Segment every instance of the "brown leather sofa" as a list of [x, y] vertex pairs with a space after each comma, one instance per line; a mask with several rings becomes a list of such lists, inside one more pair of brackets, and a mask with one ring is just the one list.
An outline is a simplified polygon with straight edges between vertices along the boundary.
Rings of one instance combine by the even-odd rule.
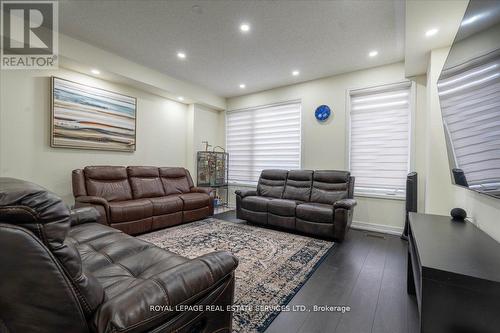
[[263, 170], [260, 176], [256, 190], [236, 190], [236, 197], [237, 217], [256, 224], [265, 225], [287, 230], [299, 231], [306, 234], [339, 241], [343, 240], [352, 222], [353, 212], [356, 202], [353, 198], [354, 183], [355, 179], [347, 171], [321, 170], [316, 171], [308, 170], [275, 170]]
[[212, 189], [195, 187], [188, 170], [179, 167], [119, 166], [88, 166], [83, 169], [74, 170], [72, 174], [73, 193], [75, 198], [75, 207], [81, 207], [92, 206], [98, 210], [101, 217], [99, 222], [113, 227], [132, 235], [138, 234], [197, 220], [213, 215], [214, 193]]
[[[70, 211], [58, 197], [35, 184], [11, 178], [0, 178], [0, 314], [0, 332], [33, 332], [44, 333], [67, 332], [75, 333], [100, 332], [231, 332], [232, 313], [224, 310], [233, 303], [234, 287], [234, 271], [238, 263], [236, 258], [227, 252], [213, 252], [194, 259], [189, 259], [159, 248], [149, 243], [125, 234], [118, 230], [95, 222], [98, 217], [97, 211], [89, 207]], [[182, 311], [181, 306], [199, 306], [199, 311]], [[222, 311], [206, 311], [208, 306], [215, 306]]]

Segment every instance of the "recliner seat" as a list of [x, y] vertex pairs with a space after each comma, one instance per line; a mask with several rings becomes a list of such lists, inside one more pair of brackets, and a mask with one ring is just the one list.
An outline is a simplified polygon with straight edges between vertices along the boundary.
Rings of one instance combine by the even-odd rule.
[[237, 217], [256, 224], [267, 225], [289, 230], [294, 230], [314, 236], [342, 241], [352, 222], [353, 210], [357, 202], [353, 199], [354, 179], [348, 171], [324, 170], [313, 171], [309, 170], [262, 170], [256, 190], [236, 190]]
[[83, 207], [92, 206], [100, 212], [100, 222], [133, 235], [180, 224], [205, 218], [213, 214], [214, 193], [212, 189], [195, 187], [188, 170], [178, 167], [167, 167], [131, 166], [127, 167], [117, 166], [89, 166], [82, 169], [74, 170], [72, 174], [73, 180], [73, 191], [75, 198], [75, 207]]
[[[232, 316], [230, 311], [217, 311], [185, 312], [176, 310], [176, 305], [217, 306], [225, 309], [232, 304], [234, 295], [234, 271], [238, 263], [237, 258], [226, 252], [214, 252], [192, 259], [183, 257], [128, 235], [118, 230], [96, 222], [99, 214], [92, 206], [70, 211], [60, 198], [35, 184], [11, 178], [0, 178], [0, 263], [2, 270], [0, 277], [0, 327], [6, 327], [9, 332], [37, 332], [44, 333], [63, 332], [82, 333], [91, 332], [104, 333], [127, 332], [231, 332]], [[113, 182], [122, 180], [113, 178]]]

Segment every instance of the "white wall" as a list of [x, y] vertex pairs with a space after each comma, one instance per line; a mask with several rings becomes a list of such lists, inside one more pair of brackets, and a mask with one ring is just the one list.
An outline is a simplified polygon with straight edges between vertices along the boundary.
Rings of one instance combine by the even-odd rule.
[[[188, 109], [188, 146], [186, 151], [187, 167], [192, 175], [193, 179], [196, 185], [197, 155], [197, 151], [205, 151], [206, 147], [203, 141], [208, 141], [210, 146], [208, 151], [212, 151], [216, 146], [225, 147], [224, 120], [224, 113], [198, 104], [191, 104]], [[217, 151], [221, 151], [219, 148]]]
[[[38, 70], [14, 70], [1, 72], [0, 91], [0, 176], [17, 177], [38, 183], [61, 195], [67, 203], [72, 203], [71, 170], [89, 165], [135, 165], [186, 166], [187, 128], [188, 114], [186, 105], [139, 90], [97, 79], [68, 70], [61, 69], [56, 71]], [[50, 75], [52, 75], [137, 97], [137, 149], [134, 153], [57, 148], [51, 148], [49, 143], [50, 113]]]
[[433, 214], [444, 215], [448, 215], [451, 209], [454, 205], [453, 190], [451, 182], [450, 171], [448, 167], [448, 159], [447, 152], [438, 94], [437, 89], [437, 81], [450, 48], [443, 48], [435, 50], [430, 53], [427, 75], [427, 102], [426, 106], [427, 118], [427, 133], [425, 137], [426, 153], [427, 157], [426, 162], [426, 183], [425, 212]]
[[[302, 100], [302, 169], [336, 169], [343, 170], [347, 169], [346, 160], [346, 93], [347, 89], [361, 88], [384, 84], [399, 82], [405, 80], [404, 63], [399, 63], [330, 77], [233, 98], [227, 99], [227, 109], [232, 110], [298, 99]], [[361, 223], [375, 225], [382, 225], [387, 231], [400, 232], [404, 224], [404, 201], [391, 199], [365, 198], [358, 198], [358, 205], [355, 210], [354, 221]], [[319, 123], [314, 116], [314, 109], [321, 104], [328, 104], [333, 111], [333, 116], [325, 123]], [[425, 95], [425, 83], [421, 77], [417, 81], [417, 94]], [[416, 117], [419, 124], [416, 129], [420, 131], [425, 130], [425, 125], [421, 125], [423, 117]], [[424, 101], [425, 97], [417, 96], [417, 101]], [[421, 149], [418, 154], [422, 154]]]

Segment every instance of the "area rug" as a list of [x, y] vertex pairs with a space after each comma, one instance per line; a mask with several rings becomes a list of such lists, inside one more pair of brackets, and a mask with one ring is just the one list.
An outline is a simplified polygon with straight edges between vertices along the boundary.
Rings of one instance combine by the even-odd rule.
[[[210, 218], [195, 222], [146, 234], [138, 237], [160, 247], [187, 257], [192, 258], [214, 251], [225, 250], [234, 254], [239, 260], [239, 265], [235, 273], [236, 277], [235, 296], [234, 304], [246, 309], [234, 312], [233, 331], [240, 333], [264, 331], [279, 313], [282, 306], [286, 305], [314, 271], [332, 247], [334, 243], [284, 232], [271, 230], [241, 223], [229, 222]], [[250, 304], [252, 311], [247, 309]]]

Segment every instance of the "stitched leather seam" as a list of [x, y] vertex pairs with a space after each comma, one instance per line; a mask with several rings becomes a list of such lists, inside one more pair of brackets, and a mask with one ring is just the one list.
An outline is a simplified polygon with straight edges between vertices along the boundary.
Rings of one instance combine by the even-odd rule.
[[[197, 316], [182, 326], [178, 329], [180, 331], [187, 326], [193, 322], [201, 316], [203, 314], [207, 312], [205, 311], [203, 311]], [[227, 283], [226, 285], [216, 298], [215, 298], [211, 304], [217, 303], [215, 302], [224, 294], [228, 287], [229, 287], [230, 283]]]
[[[121, 332], [123, 333], [132, 330], [137, 327], [152, 321], [164, 314], [160, 313], [156, 315], [125, 328], [120, 330], [117, 330], [117, 332]], [[218, 289], [211, 286], [207, 288], [200, 292], [181, 303], [178, 305], [183, 305], [188, 303], [191, 299], [196, 297], [203, 293], [204, 293], [208, 290], [213, 289]], [[217, 282], [224, 280], [222, 279], [224, 279], [228, 276], [232, 274], [233, 273], [228, 273]]]
[[95, 240], [101, 238], [105, 237], [109, 235], [111, 235], [116, 234], [120, 232], [118, 232], [112, 231], [114, 232], [110, 232], [99, 234], [100, 235], [84, 240], [86, 241], [81, 242], [81, 244], [84, 244]]
[[114, 264], [115, 264], [111, 258], [105, 253], [103, 253], [99, 251], [98, 251], [90, 244], [86, 244], [88, 247], [96, 253], [101, 254], [109, 263]]
[[17, 210], [21, 210], [26, 212], [36, 219], [39, 219], [39, 214], [34, 210], [31, 207], [19, 205], [12, 205], [14, 206], [9, 206], [0, 208], [0, 210], [3, 210], [8, 212]]
[[38, 230], [36, 230], [38, 234], [38, 236], [43, 243], [45, 244], [43, 237], [43, 235], [41, 231], [41, 227], [40, 224], [36, 224], [36, 229]]
[[[171, 257], [168, 257], [158, 261], [144, 269], [143, 270], [138, 276], [140, 276], [145, 272], [151, 268], [165, 261], [167, 261], [171, 259]], [[175, 265], [164, 270], [156, 274], [156, 275], [161, 273], [165, 271], [173, 268], [183, 263], [178, 263], [180, 264]]]
[[208, 270], [210, 273], [212, 280], [213, 281], [215, 281], [214, 275], [212, 270], [210, 266], [207, 262], [200, 258], [198, 258], [200, 262], [201, 261], [202, 262], [207, 266]]
[[132, 277], [137, 278], [127, 267], [117, 262], [113, 261], [113, 259], [107, 254], [103, 252], [97, 251], [92, 245], [88, 244], [87, 244], [93, 251], [100, 254], [106, 258], [109, 262], [110, 263], [116, 265], [120, 267], [130, 274]]
[[167, 291], [164, 287], [157, 279], [153, 278], [149, 279], [158, 286], [162, 291], [163, 292], [166, 303], [166, 304], [170, 304], [170, 299], [168, 295]]
[[[116, 245], [117, 242], [120, 242], [128, 240], [128, 238], [124, 238], [113, 242], [107, 245], [106, 245], [98, 250], [99, 252], [102, 251], [107, 248], [112, 246]], [[146, 249], [153, 247], [149, 244], [144, 244], [148, 246], [147, 248], [142, 248], [136, 252], [130, 253], [132, 256], [132, 254], [134, 255], [138, 253], [140, 253]]]
[[[77, 299], [81, 298], [78, 295], [79, 292], [74, 286], [71, 278], [68, 277], [64, 268], [51, 252], [48, 249], [47, 254], [50, 258], [56, 267], [56, 268], [60, 273], [65, 281], [69, 283], [72, 288], [68, 288], [72, 291], [76, 293], [76, 297]], [[21, 227], [14, 227], [6, 225], [2, 226], [7, 229], [10, 229], [27, 233], [29, 235], [30, 233]], [[81, 308], [81, 304], [76, 302], [75, 303], [79, 309], [82, 317], [82, 321], [87, 325], [86, 317], [84, 313]], [[37, 238], [35, 237], [32, 239], [44, 247], [46, 246]]]

